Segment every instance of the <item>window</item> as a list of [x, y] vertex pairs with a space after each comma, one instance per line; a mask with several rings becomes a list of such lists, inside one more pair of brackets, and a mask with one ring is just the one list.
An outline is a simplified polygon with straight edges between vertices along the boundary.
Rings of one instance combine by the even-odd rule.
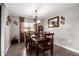
[[33, 23], [24, 23], [24, 29], [26, 32], [29, 31], [33, 31]]

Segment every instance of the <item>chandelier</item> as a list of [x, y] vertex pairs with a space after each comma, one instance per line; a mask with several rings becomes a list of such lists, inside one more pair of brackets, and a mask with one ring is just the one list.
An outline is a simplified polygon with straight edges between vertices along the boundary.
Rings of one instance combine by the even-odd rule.
[[37, 24], [40, 23], [40, 19], [39, 21], [38, 18], [37, 14], [38, 10], [35, 10], [35, 13], [34, 24], [37, 23]]

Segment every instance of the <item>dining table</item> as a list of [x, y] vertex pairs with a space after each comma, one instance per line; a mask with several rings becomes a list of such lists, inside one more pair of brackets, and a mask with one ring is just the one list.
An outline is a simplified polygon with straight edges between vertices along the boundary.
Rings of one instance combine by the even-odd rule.
[[[45, 38], [47, 37], [41, 36], [42, 37], [38, 37], [35, 35], [31, 35], [31, 38], [34, 43], [35, 43], [36, 47], [36, 57], [38, 54], [38, 45], [43, 41], [49, 40]], [[46, 35], [48, 35], [47, 33]], [[51, 35], [50, 33], [49, 35]], [[48, 38], [49, 38], [49, 37], [48, 36]]]
[[37, 37], [36, 35], [32, 35], [31, 38], [34, 43], [35, 43], [36, 47], [36, 57], [38, 54], [38, 46], [40, 42], [45, 40], [44, 37]]

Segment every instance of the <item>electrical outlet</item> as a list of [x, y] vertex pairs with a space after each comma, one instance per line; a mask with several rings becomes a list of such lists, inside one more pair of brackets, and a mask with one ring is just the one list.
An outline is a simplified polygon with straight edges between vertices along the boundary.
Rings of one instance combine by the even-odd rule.
[[68, 40], [69, 43], [72, 43], [72, 40]]

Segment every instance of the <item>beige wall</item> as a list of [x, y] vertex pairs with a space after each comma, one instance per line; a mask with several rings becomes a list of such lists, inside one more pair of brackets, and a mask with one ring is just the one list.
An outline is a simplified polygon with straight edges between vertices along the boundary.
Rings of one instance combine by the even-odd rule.
[[[20, 39], [19, 35], [20, 37], [20, 30], [19, 26], [20, 28], [19, 21], [19, 17], [15, 16], [11, 16], [12, 21], [11, 26], [11, 33], [10, 31], [11, 35], [11, 41], [16, 34], [18, 40], [19, 39]], [[18, 22], [16, 26], [14, 23], [14, 21]]]
[[7, 17], [9, 14], [9, 12], [7, 8], [3, 3], [2, 5], [2, 12], [1, 25], [1, 55], [5, 55], [7, 51], [10, 44], [10, 25], [6, 25]]
[[[61, 12], [57, 14], [53, 15], [52, 16], [52, 17], [59, 16], [64, 16], [65, 18], [65, 23], [62, 27], [60, 24], [60, 27], [56, 28], [48, 28], [48, 19], [43, 20], [44, 31], [48, 31], [56, 33], [55, 34], [54, 39], [55, 37], [54, 42], [55, 42], [61, 45], [66, 46], [73, 49], [78, 50], [79, 50], [79, 5], [77, 6], [75, 6]], [[50, 15], [49, 19], [51, 17]]]

